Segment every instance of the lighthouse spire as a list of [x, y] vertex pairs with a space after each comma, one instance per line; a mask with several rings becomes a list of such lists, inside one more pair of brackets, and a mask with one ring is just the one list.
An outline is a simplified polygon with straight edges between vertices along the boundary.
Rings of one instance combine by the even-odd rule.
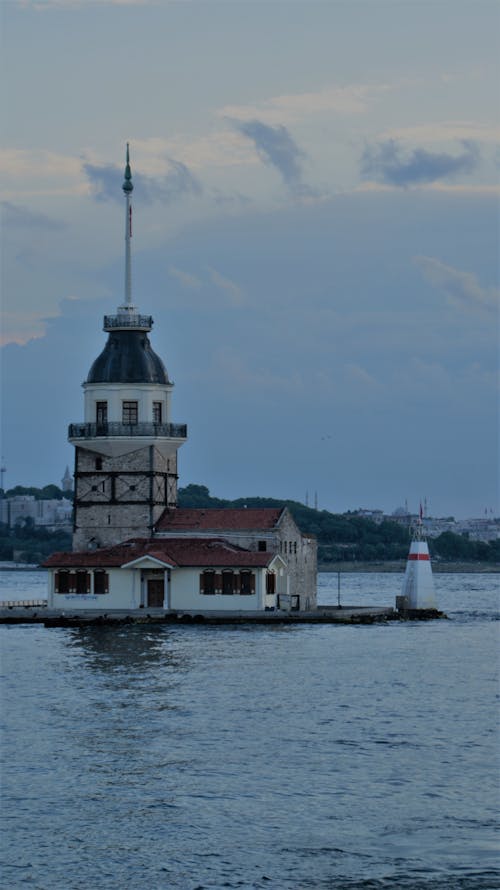
[[136, 307], [132, 302], [131, 261], [132, 213], [131, 197], [134, 187], [132, 181], [130, 159], [129, 142], [126, 146], [126, 162], [122, 187], [125, 198], [125, 290], [123, 303], [117, 307], [117, 314], [104, 316], [103, 329], [108, 332], [123, 330], [147, 332], [151, 330], [153, 323], [152, 317], [138, 314]]
[[129, 144], [127, 141], [126, 156], [126, 164], [124, 176], [124, 181], [122, 187], [126, 201], [125, 226], [125, 290], [124, 311], [132, 313], [136, 311], [132, 304], [131, 285], [131, 248], [132, 226], [132, 211], [131, 196], [133, 189], [132, 177], [130, 165], [129, 148]]

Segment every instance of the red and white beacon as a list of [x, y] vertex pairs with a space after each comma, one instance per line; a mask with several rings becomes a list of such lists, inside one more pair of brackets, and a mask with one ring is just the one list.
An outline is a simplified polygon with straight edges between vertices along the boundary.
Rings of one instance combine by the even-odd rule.
[[414, 529], [404, 577], [401, 598], [398, 597], [398, 607], [407, 610], [437, 610], [437, 603], [428, 545], [424, 536], [422, 519], [423, 515], [422, 507], [420, 507], [419, 521]]

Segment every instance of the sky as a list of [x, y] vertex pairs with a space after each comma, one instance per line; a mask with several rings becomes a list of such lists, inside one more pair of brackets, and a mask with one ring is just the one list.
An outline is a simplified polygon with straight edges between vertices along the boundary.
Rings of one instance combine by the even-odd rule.
[[127, 140], [130, 144], [133, 184], [132, 297], [139, 310], [155, 317], [151, 340], [175, 384], [172, 421], [188, 424], [189, 438], [179, 453], [179, 485], [203, 484], [218, 498], [265, 496], [302, 501], [330, 510], [418, 508], [425, 497], [430, 516], [498, 516], [498, 361], [500, 102], [500, 7], [492, 0], [329, 0], [192, 0], [4, 0], [2, 7], [2, 138], [0, 157], [2, 200], [2, 457], [6, 486], [58, 484], [74, 453], [66, 438], [68, 423], [83, 420], [83, 381], [105, 342], [101, 319], [124, 300], [124, 201], [121, 189]]

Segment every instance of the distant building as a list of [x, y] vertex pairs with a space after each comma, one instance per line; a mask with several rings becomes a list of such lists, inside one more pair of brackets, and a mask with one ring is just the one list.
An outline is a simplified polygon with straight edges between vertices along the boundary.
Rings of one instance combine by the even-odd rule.
[[383, 510], [379, 509], [375, 509], [359, 508], [358, 510], [354, 511], [354, 515], [358, 516], [362, 518], [369, 519], [374, 522], [378, 524], [384, 521], [385, 517]]
[[66, 499], [37, 499], [32, 495], [18, 495], [18, 496], [0, 499], [0, 521], [10, 528], [22, 524], [27, 520], [32, 520], [36, 527], [43, 527], [50, 530], [60, 530], [70, 532], [72, 528], [72, 517], [73, 507], [72, 502]]

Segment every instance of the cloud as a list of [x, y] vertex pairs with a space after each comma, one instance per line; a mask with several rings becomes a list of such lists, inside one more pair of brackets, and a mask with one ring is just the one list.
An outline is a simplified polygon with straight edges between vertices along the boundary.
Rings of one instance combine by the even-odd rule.
[[230, 302], [234, 305], [240, 305], [244, 303], [244, 296], [241, 287], [230, 279], [224, 276], [215, 269], [210, 267], [207, 267], [212, 283], [216, 285], [229, 299]]
[[241, 133], [253, 142], [260, 157], [264, 163], [275, 168], [279, 172], [288, 188], [295, 194], [300, 196], [311, 195], [312, 191], [303, 181], [302, 161], [305, 156], [294, 141], [286, 127], [282, 125], [274, 127], [257, 120], [249, 121], [234, 121], [233, 123]]
[[76, 175], [80, 172], [81, 163], [77, 158], [41, 150], [15, 149], [4, 148], [0, 152], [0, 171], [12, 176], [28, 176], [33, 177], [48, 176], [56, 174], [61, 175]]
[[335, 112], [345, 114], [359, 114], [366, 111], [369, 99], [392, 88], [387, 85], [373, 85], [355, 84], [347, 87], [328, 87], [314, 92], [279, 95], [253, 105], [227, 105], [218, 111], [219, 116], [226, 118], [245, 121], [256, 119], [263, 121], [269, 124], [284, 124], [300, 120], [310, 115], [328, 112]]
[[[199, 305], [208, 304], [212, 306], [231, 305], [237, 307], [244, 305], [245, 301], [244, 291], [237, 283], [228, 277], [223, 275], [216, 269], [208, 265], [204, 266], [200, 273], [196, 275], [171, 264], [168, 269], [169, 275], [177, 280], [185, 291], [190, 292], [192, 298], [196, 299], [194, 304], [191, 300], [191, 305]], [[183, 296], [182, 305], [186, 305], [186, 296]]]
[[192, 170], [210, 167], [220, 167], [225, 168], [255, 163], [255, 152], [246, 139], [239, 133], [226, 129], [217, 129], [195, 138], [185, 134], [173, 135], [168, 138], [152, 137], [145, 139], [133, 139], [134, 169], [137, 161], [139, 168], [156, 177], [162, 176], [165, 168], [164, 157], [181, 157], [186, 165]]
[[299, 373], [288, 369], [274, 372], [268, 367], [260, 367], [248, 352], [228, 346], [221, 346], [214, 350], [210, 367], [203, 369], [203, 381], [210, 380], [218, 386], [225, 389], [225, 396], [229, 390], [241, 402], [242, 393], [247, 397], [250, 393], [253, 397], [257, 392], [261, 401], [270, 401], [277, 395], [296, 398], [298, 393], [304, 394], [306, 390], [304, 383]]
[[[165, 203], [173, 203], [186, 196], [193, 195], [200, 195], [203, 190], [201, 184], [185, 164], [172, 158], [168, 158], [169, 169], [163, 177], [150, 177], [133, 171], [133, 183], [137, 202], [150, 204], [155, 201], [161, 201]], [[89, 163], [83, 163], [84, 171], [91, 184], [94, 196], [99, 201], [112, 201], [122, 202], [123, 169], [112, 165], [97, 165]]]
[[248, 196], [243, 194], [240, 192], [229, 193], [225, 192], [220, 189], [212, 189], [210, 196], [214, 204], [220, 206], [244, 207], [249, 205], [253, 202]]
[[420, 148], [414, 149], [412, 153], [405, 156], [399, 144], [394, 140], [389, 140], [366, 147], [361, 159], [361, 173], [366, 178], [374, 178], [387, 184], [404, 187], [434, 182], [440, 179], [471, 173], [477, 168], [479, 160], [479, 149], [473, 141], [462, 140], [463, 150], [461, 154], [453, 155], [443, 152], [439, 153]]
[[468, 308], [479, 308], [487, 310], [494, 310], [498, 303], [500, 295], [500, 290], [494, 287], [482, 288], [473, 274], [456, 269], [445, 264], [434, 258], [425, 256], [416, 256], [413, 261], [420, 268], [426, 280], [446, 294], [448, 299], [452, 304]]
[[399, 140], [413, 143], [422, 142], [442, 142], [474, 140], [483, 143], [500, 143], [500, 128], [498, 124], [492, 125], [463, 120], [446, 121], [423, 123], [414, 125], [391, 128], [383, 132], [382, 141]]
[[174, 266], [170, 266], [168, 271], [170, 275], [178, 280], [182, 286], [190, 290], [199, 290], [202, 286], [202, 281], [196, 276], [191, 273], [186, 272]]
[[379, 388], [379, 383], [375, 377], [359, 364], [351, 362], [347, 362], [344, 366], [347, 379], [351, 382], [359, 384], [365, 388]]
[[65, 224], [59, 220], [55, 220], [44, 214], [35, 212], [5, 200], [2, 204], [2, 217], [5, 225], [12, 228], [15, 227], [24, 229], [41, 228], [45, 230], [58, 230], [65, 228]]
[[[37, 11], [42, 11], [61, 8], [66, 9], [77, 9], [88, 4], [88, 0], [18, 0], [20, 8], [32, 8]], [[94, 5], [107, 6], [137, 6], [158, 5], [158, 0], [93, 0]]]

